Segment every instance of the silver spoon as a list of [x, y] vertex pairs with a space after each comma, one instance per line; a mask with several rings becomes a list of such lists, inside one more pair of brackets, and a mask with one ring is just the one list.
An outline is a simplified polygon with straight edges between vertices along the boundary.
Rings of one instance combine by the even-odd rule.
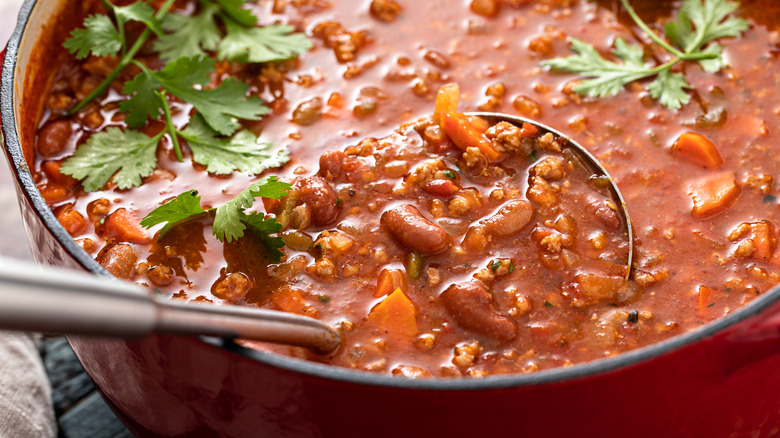
[[526, 123], [536, 126], [540, 130], [540, 135], [549, 132], [555, 136], [566, 139], [566, 143], [562, 147], [574, 153], [579, 160], [579, 164], [592, 173], [592, 175], [601, 177], [600, 180], [606, 182], [606, 186], [617, 208], [617, 212], [621, 220], [628, 244], [628, 254], [626, 264], [627, 268], [625, 276], [627, 280], [630, 275], [633, 255], [633, 230], [627, 206], [621, 193], [614, 181], [600, 161], [581, 145], [562, 133], [536, 121], [522, 117], [502, 113], [488, 112], [469, 112], [465, 114], [482, 117], [491, 125], [497, 124], [498, 122], [505, 121], [519, 127]]
[[83, 335], [135, 338], [154, 333], [200, 335], [257, 340], [306, 347], [322, 353], [333, 352], [341, 343], [340, 335], [326, 324], [311, 318], [277, 311], [236, 306], [176, 302], [168, 299], [151, 295], [144, 287], [110, 278], [101, 278], [78, 272], [54, 268], [42, 269], [32, 264], [0, 257], [0, 329]]

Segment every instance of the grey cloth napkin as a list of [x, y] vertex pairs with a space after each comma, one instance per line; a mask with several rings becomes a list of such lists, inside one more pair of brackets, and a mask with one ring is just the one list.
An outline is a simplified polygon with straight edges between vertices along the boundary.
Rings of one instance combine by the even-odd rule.
[[0, 437], [17, 438], [17, 437], [46, 438], [54, 437], [58, 434], [52, 405], [50, 385], [39, 354], [37, 336], [32, 334], [0, 331]]

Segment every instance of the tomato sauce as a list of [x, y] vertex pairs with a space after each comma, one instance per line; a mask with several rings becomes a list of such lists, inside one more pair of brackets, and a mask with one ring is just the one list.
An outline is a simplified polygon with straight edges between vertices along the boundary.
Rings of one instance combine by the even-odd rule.
[[[737, 13], [752, 23], [742, 37], [720, 39], [729, 67], [714, 75], [689, 62], [679, 65], [692, 87], [692, 102], [676, 112], [659, 105], [640, 84], [631, 84], [614, 97], [588, 100], [572, 91], [576, 77], [540, 68], [540, 61], [571, 54], [566, 38], [584, 39], [606, 54], [617, 37], [636, 42], [636, 30], [615, 2], [535, 1], [478, 2], [477, 13], [467, 1], [315, 1], [261, 2], [251, 6], [263, 24], [287, 22], [310, 35], [315, 48], [294, 60], [245, 68], [218, 63], [219, 74], [239, 77], [272, 108], [272, 114], [245, 125], [263, 139], [290, 149], [292, 159], [285, 167], [269, 171], [309, 188], [321, 178], [331, 186], [339, 207], [333, 222], [312, 216], [309, 227], [286, 227], [287, 258], [278, 264], [268, 259], [260, 243], [250, 236], [226, 245], [213, 238], [208, 220], [182, 225], [158, 242], [149, 235], [120, 241], [106, 234], [105, 223], [120, 208], [139, 219], [167, 200], [186, 190], [197, 189], [207, 206], [225, 203], [258, 178], [246, 175], [213, 176], [189, 160], [178, 162], [165, 139], [158, 151], [158, 168], [139, 188], [85, 193], [77, 182], [57, 172], [58, 163], [97, 130], [123, 125], [117, 109], [123, 76], [106, 97], [69, 118], [57, 116], [104, 77], [107, 66], [100, 60], [64, 57], [45, 99], [46, 110], [38, 130], [36, 172], [39, 187], [64, 226], [84, 248], [114, 273], [180, 299], [255, 305], [314, 316], [341, 328], [346, 344], [332, 357], [318, 356], [298, 348], [259, 345], [255, 347], [347, 367], [404, 376], [482, 376], [495, 373], [529, 372], [611, 356], [692, 330], [738, 308], [778, 283], [780, 256], [776, 255], [778, 208], [774, 179], [780, 167], [772, 148], [777, 142], [780, 105], [776, 96], [780, 8], [772, 2], [746, 2]], [[409, 254], [426, 252], [388, 232], [380, 217], [395, 204], [379, 202], [428, 158], [424, 135], [407, 126], [406, 135], [394, 130], [431, 114], [438, 89], [447, 82], [460, 84], [460, 111], [498, 111], [530, 117], [565, 132], [592, 152], [610, 172], [626, 199], [636, 235], [633, 270], [627, 284], [607, 299], [576, 303], [559, 277], [560, 265], [542, 262], [543, 246], [533, 238], [533, 224], [518, 232], [533, 252], [506, 257], [424, 253], [422, 265]], [[451, 309], [465, 306], [457, 292], [446, 292], [452, 284], [468, 284], [475, 272], [488, 269], [495, 258], [509, 258], [517, 270], [492, 286], [490, 299], [496, 311], [518, 329], [512, 343], [458, 321]], [[389, 139], [391, 150], [408, 151], [371, 188], [352, 201], [346, 178], [326, 171], [334, 165], [326, 158], [339, 150], [358, 157], [366, 139]], [[369, 314], [400, 287], [407, 299], [390, 301], [394, 309], [416, 308], [415, 330], [407, 319], [394, 334], [383, 333], [381, 322]], [[447, 208], [455, 195], [436, 197], [417, 188], [410, 198], [422, 216], [461, 239], [469, 227], [458, 218], [434, 217], [429, 202], [440, 198]], [[678, 11], [675, 2], [631, 2], [656, 31]], [[365, 232], [384, 238], [383, 250], [370, 244], [362, 255], [358, 244], [324, 264], [319, 252], [341, 247]], [[488, 201], [462, 217], [478, 222], [495, 213], [502, 204]], [[470, 186], [489, 199], [487, 184], [458, 175], [461, 190]], [[685, 135], [710, 152], [705, 159], [680, 142]], [[664, 54], [647, 45], [647, 57], [663, 59]], [[176, 103], [173, 114], [189, 111], [187, 103]], [[423, 267], [414, 279], [408, 276], [411, 264]], [[484, 300], [484, 293], [476, 288], [465, 294]], [[520, 180], [517, 187], [527, 197], [528, 182]], [[267, 205], [268, 211], [281, 215], [278, 205]], [[532, 163], [514, 164], [525, 173]], [[589, 236], [576, 241], [595, 247]], [[510, 301], [503, 290], [517, 289]], [[448, 158], [454, 172], [458, 158]]]

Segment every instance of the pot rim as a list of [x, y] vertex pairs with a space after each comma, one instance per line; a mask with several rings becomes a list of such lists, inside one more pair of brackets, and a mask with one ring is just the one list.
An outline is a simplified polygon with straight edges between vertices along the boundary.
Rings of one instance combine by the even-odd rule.
[[[597, 376], [646, 362], [721, 333], [741, 322], [762, 312], [780, 299], [780, 284], [726, 316], [683, 334], [611, 357], [598, 359], [564, 368], [560, 367], [527, 374], [494, 375], [479, 379], [405, 379], [307, 361], [247, 348], [226, 339], [199, 337], [199, 341], [269, 366], [318, 378], [369, 386], [404, 389], [449, 391], [503, 389], [561, 383]], [[56, 218], [37, 189], [23, 155], [16, 126], [14, 90], [15, 86], [15, 69], [21, 41], [37, 0], [25, 0], [21, 8], [16, 26], [7, 45], [0, 78], [0, 118], [2, 122], [0, 133], [3, 137], [5, 153], [17, 183], [23, 190], [23, 195], [33, 207], [36, 214], [68, 254], [86, 270], [95, 275], [110, 278], [114, 278], [75, 242]]]

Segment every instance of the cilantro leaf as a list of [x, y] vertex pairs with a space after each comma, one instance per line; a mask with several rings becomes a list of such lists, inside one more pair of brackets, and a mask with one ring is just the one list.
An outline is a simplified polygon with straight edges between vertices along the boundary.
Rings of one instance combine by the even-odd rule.
[[251, 27], [257, 25], [257, 17], [249, 10], [241, 8], [245, 2], [244, 0], [216, 0], [222, 7], [226, 15], [242, 25], [247, 27]]
[[284, 24], [276, 24], [263, 27], [244, 27], [230, 19], [225, 19], [226, 35], [218, 45], [218, 59], [223, 60], [258, 63], [282, 60], [294, 57], [311, 49], [313, 43], [302, 33], [295, 33], [292, 26]]
[[651, 75], [642, 62], [643, 54], [641, 47], [628, 45], [622, 38], [616, 38], [614, 55], [624, 62], [618, 63], [606, 60], [600, 54], [592, 45], [575, 38], [571, 38], [571, 48], [577, 55], [544, 61], [542, 65], [555, 69], [579, 74], [583, 76], [592, 78], [583, 81], [573, 89], [579, 93], [592, 97], [602, 97], [616, 95], [628, 83]]
[[207, 171], [216, 174], [228, 174], [235, 170], [250, 174], [258, 174], [271, 167], [278, 167], [288, 161], [290, 155], [286, 149], [281, 150], [276, 153], [269, 152], [273, 144], [260, 142], [258, 138], [247, 130], [240, 131], [230, 138], [217, 137], [217, 133], [208, 127], [200, 115], [196, 115], [191, 121], [187, 128], [179, 132], [180, 136], [187, 140], [193, 156], [193, 161], [207, 166]]
[[119, 107], [121, 112], [126, 113], [125, 121], [128, 126], [132, 128], [139, 128], [144, 126], [148, 117], [155, 118], [159, 115], [163, 108], [162, 103], [156, 96], [160, 84], [153, 74], [143, 71], [130, 81], [126, 82], [123, 89], [123, 93], [132, 96], [128, 99], [120, 102]]
[[203, 2], [199, 14], [192, 16], [188, 16], [177, 14], [168, 14], [163, 21], [162, 26], [168, 33], [161, 34], [153, 46], [154, 50], [158, 51], [162, 59], [167, 62], [171, 62], [179, 58], [184, 58], [205, 55], [205, 51], [211, 51], [216, 50], [218, 44], [222, 37], [214, 19], [218, 9], [215, 4], [208, 2]]
[[107, 15], [91, 15], [84, 20], [84, 28], [76, 29], [71, 32], [70, 37], [62, 44], [66, 49], [78, 59], [83, 59], [91, 54], [95, 56], [112, 56], [118, 53], [123, 45], [122, 37], [112, 21]]
[[204, 86], [210, 82], [210, 74], [214, 72], [213, 60], [205, 55], [190, 57], [180, 58], [166, 65], [162, 70], [152, 73], [162, 86], [168, 90], [186, 89], [189, 90], [195, 85]]
[[243, 236], [246, 226], [243, 222], [247, 215], [244, 212], [244, 208], [248, 208], [252, 206], [256, 197], [263, 197], [267, 198], [278, 199], [287, 194], [287, 190], [291, 188], [290, 184], [279, 181], [274, 176], [263, 178], [256, 182], [240, 193], [232, 200], [222, 205], [217, 208], [213, 226], [213, 232], [218, 239], [229, 243]]
[[639, 17], [630, 5], [629, 0], [619, 0], [639, 28], [656, 44], [662, 47], [673, 56], [671, 60], [655, 67], [645, 66], [643, 50], [639, 46], [629, 45], [619, 37], [614, 43], [613, 55], [623, 63], [614, 62], [604, 59], [593, 46], [577, 39], [571, 38], [571, 49], [578, 55], [542, 61], [542, 65], [552, 69], [576, 73], [586, 79], [574, 87], [574, 92], [591, 97], [603, 97], [615, 95], [627, 84], [641, 79], [657, 76], [646, 86], [651, 95], [669, 109], [676, 110], [692, 100], [686, 91], [692, 88], [681, 73], [671, 73], [671, 67], [682, 61], [697, 61], [705, 72], [714, 73], [724, 67], [722, 55], [723, 47], [713, 41], [725, 37], [737, 37], [750, 26], [745, 19], [731, 16], [739, 7], [739, 3], [728, 0], [684, 0], [678, 16], [665, 25], [665, 35], [668, 42], [657, 36]]
[[171, 94], [193, 105], [212, 129], [223, 135], [230, 135], [241, 126], [235, 118], [248, 119], [256, 119], [270, 111], [259, 98], [246, 96], [249, 87], [245, 83], [232, 79], [223, 82], [214, 89], [194, 88], [207, 85], [210, 80], [210, 75], [214, 70], [212, 58], [202, 56], [180, 58], [170, 63], [157, 73], [147, 69], [141, 64], [142, 72], [125, 86], [124, 93], [135, 93], [129, 100], [120, 103], [120, 109], [128, 114], [128, 124], [132, 127], [140, 127], [145, 123], [147, 116], [156, 117], [162, 109], [162, 103], [153, 95], [160, 87]]
[[685, 90], [692, 88], [681, 73], [672, 73], [668, 70], [662, 70], [653, 81], [648, 84], [647, 88], [653, 98], [659, 100], [661, 104], [673, 110], [677, 110], [690, 101], [691, 97]]
[[270, 218], [261, 213], [254, 212], [244, 216], [243, 221], [249, 231], [251, 232], [261, 240], [269, 251], [273, 261], [278, 262], [285, 253], [279, 250], [284, 246], [284, 242], [281, 237], [277, 236], [272, 237], [271, 234], [275, 234], [281, 231], [282, 225], [273, 218]]
[[192, 104], [203, 117], [206, 123], [219, 134], [230, 135], [241, 126], [236, 118], [254, 120], [269, 112], [269, 108], [263, 105], [263, 101], [256, 97], [246, 97], [249, 85], [234, 79], [230, 79], [221, 83], [218, 87], [211, 89], [176, 88], [169, 84], [162, 82], [163, 87], [172, 94]]
[[87, 191], [96, 191], [106, 184], [113, 177], [113, 182], [121, 189], [126, 189], [141, 184], [141, 179], [149, 175], [154, 171], [157, 162], [156, 153], [156, 147], [162, 134], [153, 137], [149, 137], [137, 131], [123, 131], [116, 127], [109, 127], [104, 131], [94, 134], [82, 145], [77, 149], [73, 155], [64, 161], [61, 172], [82, 181], [83, 188]]
[[686, 53], [698, 50], [704, 45], [719, 38], [728, 37], [737, 37], [749, 27], [749, 22], [741, 18], [728, 16], [739, 8], [739, 3], [726, 0], [707, 0], [703, 2], [699, 0], [684, 0], [681, 9], [694, 26], [692, 37], [687, 38], [688, 44], [682, 47]]
[[140, 1], [131, 4], [127, 6], [112, 6], [113, 11], [116, 18], [118, 27], [120, 28], [130, 21], [136, 21], [144, 23], [151, 31], [158, 35], [162, 34], [163, 32], [160, 21], [154, 16], [155, 12], [147, 3]]
[[175, 198], [156, 208], [141, 220], [140, 224], [147, 229], [161, 223], [167, 223], [159, 230], [159, 236], [163, 235], [171, 228], [177, 224], [194, 216], [205, 213], [200, 204], [201, 197], [198, 194], [197, 190], [190, 190], [180, 194]]
[[722, 56], [723, 48], [720, 44], [714, 43], [710, 43], [703, 51], [703, 53], [712, 53], [717, 55], [717, 57], [710, 59], [704, 59], [698, 61], [700, 65], [705, 72], [712, 73], [718, 72], [721, 68], [725, 67]]

